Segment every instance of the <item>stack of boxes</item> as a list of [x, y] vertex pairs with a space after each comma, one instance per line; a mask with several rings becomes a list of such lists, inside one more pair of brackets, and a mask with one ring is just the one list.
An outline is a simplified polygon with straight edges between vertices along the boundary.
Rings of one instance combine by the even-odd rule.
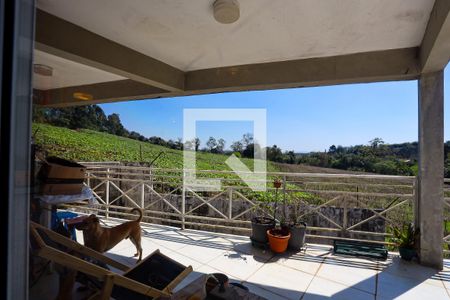
[[41, 167], [39, 172], [40, 188], [40, 195], [73, 195], [81, 193], [86, 173], [86, 167], [75, 162], [55, 157], [48, 157]]

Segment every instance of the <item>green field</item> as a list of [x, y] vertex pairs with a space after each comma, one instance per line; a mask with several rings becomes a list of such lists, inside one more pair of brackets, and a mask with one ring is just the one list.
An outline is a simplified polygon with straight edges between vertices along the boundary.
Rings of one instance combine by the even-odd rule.
[[[164, 153], [154, 162], [154, 166], [162, 168], [176, 168], [181, 169], [183, 165], [183, 152], [165, 147], [105, 133], [85, 129], [75, 130], [38, 123], [33, 123], [33, 130], [35, 143], [51, 155], [76, 161], [111, 161], [134, 162], [151, 162], [160, 152]], [[198, 152], [197, 155], [197, 169], [202, 170], [230, 170], [224, 161], [229, 157], [226, 155]], [[243, 158], [242, 161], [252, 170], [253, 160]], [[268, 165], [268, 171], [276, 171], [279, 169], [275, 165], [269, 162]]]

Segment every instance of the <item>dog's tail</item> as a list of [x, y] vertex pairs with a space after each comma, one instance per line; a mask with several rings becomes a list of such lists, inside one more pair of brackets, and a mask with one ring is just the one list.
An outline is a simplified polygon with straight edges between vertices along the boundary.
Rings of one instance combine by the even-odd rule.
[[131, 212], [138, 211], [139, 215], [138, 219], [135, 221], [139, 222], [141, 221], [143, 216], [143, 212], [142, 209], [138, 208], [133, 208], [131, 211]]

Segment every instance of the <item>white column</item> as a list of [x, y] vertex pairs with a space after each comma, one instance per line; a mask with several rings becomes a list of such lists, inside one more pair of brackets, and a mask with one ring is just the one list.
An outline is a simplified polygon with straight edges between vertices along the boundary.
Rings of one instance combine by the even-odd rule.
[[443, 108], [444, 101], [443, 78], [443, 71], [422, 74], [419, 80], [419, 157], [416, 206], [416, 225], [420, 230], [420, 244], [419, 251], [421, 264], [440, 269], [443, 267], [443, 187], [444, 165], [443, 130], [444, 117]]

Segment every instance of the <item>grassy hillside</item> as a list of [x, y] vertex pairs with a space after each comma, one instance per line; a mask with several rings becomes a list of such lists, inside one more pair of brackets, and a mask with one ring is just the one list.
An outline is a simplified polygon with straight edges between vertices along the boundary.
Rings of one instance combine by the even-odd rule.
[[[161, 146], [100, 132], [85, 129], [75, 130], [43, 124], [33, 123], [33, 133], [35, 133], [35, 143], [45, 149], [51, 155], [77, 161], [118, 161], [137, 162], [141, 161], [140, 154], [142, 150], [142, 161], [146, 162], [150, 162], [162, 151], [164, 154], [157, 159], [154, 164], [156, 167], [167, 168], [182, 168], [183, 162], [183, 152]], [[225, 155], [199, 152], [197, 155], [197, 169], [208, 170], [230, 170], [224, 161], [229, 157]], [[252, 169], [253, 163], [251, 159], [242, 159], [243, 162]], [[268, 171], [274, 171], [279, 170], [273, 164], [269, 162]]]

